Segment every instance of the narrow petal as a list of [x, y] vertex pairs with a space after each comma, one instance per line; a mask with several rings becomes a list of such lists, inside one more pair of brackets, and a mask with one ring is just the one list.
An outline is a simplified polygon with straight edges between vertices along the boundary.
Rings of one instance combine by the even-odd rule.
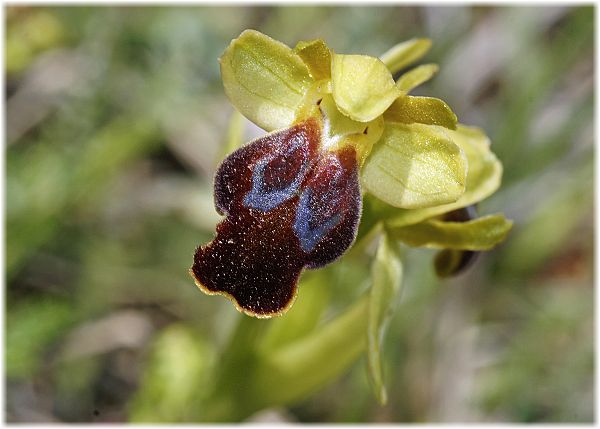
[[315, 80], [328, 79], [331, 77], [331, 53], [324, 41], [320, 39], [309, 41], [303, 41], [298, 43], [294, 50], [302, 59], [308, 68], [311, 75]]
[[406, 93], [410, 92], [411, 90], [429, 80], [438, 72], [439, 68], [436, 64], [425, 64], [412, 69], [402, 75], [398, 79], [396, 83], [397, 87], [402, 91]]
[[334, 54], [332, 64], [333, 97], [340, 111], [347, 116], [356, 121], [363, 122], [368, 122], [373, 120], [384, 112], [401, 93], [396, 86], [391, 74], [384, 64], [379, 59], [362, 55], [346, 55]]
[[456, 129], [457, 117], [447, 104], [440, 99], [428, 97], [401, 96], [387, 109], [384, 115], [384, 119], [391, 122], [412, 123], [419, 123], [431, 125], [437, 125], [452, 129]]
[[463, 152], [440, 128], [418, 124], [409, 124], [391, 123], [387, 125], [381, 140], [374, 148], [364, 165], [361, 178], [364, 189], [390, 205], [401, 208], [415, 208], [439, 205], [455, 201], [464, 193], [467, 170], [467, 162]]
[[259, 32], [252, 30], [246, 30], [238, 38], [233, 40], [220, 59], [221, 71], [225, 91], [231, 101], [247, 118], [267, 131], [283, 128], [291, 125], [295, 118], [296, 110], [303, 100], [305, 94], [313, 81], [306, 66], [300, 57], [289, 47]]
[[431, 40], [424, 38], [414, 38], [398, 44], [393, 47], [381, 56], [379, 57], [388, 68], [393, 75], [402, 69], [418, 60], [428, 52], [431, 46]]

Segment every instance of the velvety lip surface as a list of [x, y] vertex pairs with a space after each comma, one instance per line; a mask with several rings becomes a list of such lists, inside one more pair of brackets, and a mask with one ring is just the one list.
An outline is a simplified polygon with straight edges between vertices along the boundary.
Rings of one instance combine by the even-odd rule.
[[320, 267], [340, 257], [354, 240], [360, 216], [361, 203], [356, 156], [353, 147], [346, 147], [338, 151], [321, 151], [320, 143], [321, 129], [316, 120], [311, 119], [285, 130], [270, 134], [239, 149], [223, 161], [215, 177], [215, 205], [218, 212], [227, 216], [217, 227], [217, 235], [213, 241], [197, 249], [191, 272], [198, 286], [207, 294], [222, 294], [231, 299], [239, 310], [256, 317], [270, 317], [284, 312], [291, 306], [296, 294], [298, 278], [303, 269]]

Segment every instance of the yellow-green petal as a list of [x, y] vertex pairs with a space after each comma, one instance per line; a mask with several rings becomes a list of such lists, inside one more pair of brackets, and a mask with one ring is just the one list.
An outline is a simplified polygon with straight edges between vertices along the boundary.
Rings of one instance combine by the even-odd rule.
[[502, 165], [490, 149], [490, 142], [488, 137], [478, 128], [458, 124], [456, 131], [445, 130], [447, 134], [464, 152], [468, 161], [468, 172], [466, 182], [466, 188], [464, 194], [455, 202], [438, 206], [414, 210], [396, 210], [394, 215], [388, 212], [389, 224], [398, 226], [417, 223], [428, 218], [477, 203], [494, 193], [500, 186], [502, 174]]
[[297, 44], [294, 50], [301, 58], [307, 66], [312, 77], [316, 80], [327, 79], [331, 77], [331, 53], [324, 41], [320, 39], [309, 41], [302, 41]]
[[401, 96], [393, 102], [384, 114], [385, 121], [408, 123], [419, 123], [431, 125], [438, 125], [452, 129], [456, 129], [457, 117], [447, 104], [440, 99], [429, 97]]
[[432, 43], [430, 39], [422, 38], [414, 38], [398, 44], [393, 47], [382, 55], [380, 57], [392, 74], [393, 74], [418, 60], [428, 52]]
[[467, 161], [463, 152], [448, 136], [441, 128], [419, 124], [411, 124], [389, 123], [386, 127], [381, 139], [376, 145], [364, 165], [361, 178], [364, 189], [390, 205], [401, 208], [416, 208], [427, 207], [454, 202], [464, 193], [467, 170]]
[[404, 92], [407, 93], [416, 87], [422, 84], [430, 79], [438, 72], [439, 68], [438, 64], [425, 64], [412, 69], [400, 76], [396, 83], [397, 87]]
[[361, 55], [348, 55], [334, 54], [332, 62], [332, 73], [333, 97], [340, 111], [352, 119], [361, 122], [369, 122], [382, 114], [402, 92], [396, 86], [391, 74], [383, 63], [377, 58]]
[[504, 240], [512, 227], [512, 221], [508, 220], [502, 214], [484, 216], [467, 222], [448, 222], [432, 219], [416, 224], [402, 227], [388, 228], [388, 233], [393, 237], [413, 247], [444, 248], [477, 251], [488, 250]]
[[252, 30], [246, 30], [236, 39], [232, 41], [220, 59], [221, 71], [225, 91], [231, 101], [244, 116], [264, 129], [270, 131], [288, 126], [294, 122], [296, 110], [303, 100], [305, 93], [313, 82], [307, 67], [299, 56], [289, 47], [259, 32]]

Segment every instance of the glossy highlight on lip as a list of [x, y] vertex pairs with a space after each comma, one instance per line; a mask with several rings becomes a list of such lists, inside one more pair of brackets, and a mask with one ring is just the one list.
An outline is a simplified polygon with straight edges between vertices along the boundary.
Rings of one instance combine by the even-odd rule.
[[285, 312], [294, 302], [299, 275], [304, 268], [316, 268], [331, 262], [343, 254], [354, 240], [360, 216], [361, 204], [356, 153], [352, 147], [344, 147], [337, 151], [324, 151], [321, 146], [321, 124], [313, 118], [284, 130], [272, 133], [240, 148], [224, 160], [215, 176], [215, 205], [218, 212], [227, 216], [217, 225], [217, 234], [214, 240], [196, 250], [191, 273], [200, 289], [209, 294], [221, 294], [231, 299], [240, 311], [256, 317], [271, 317]]

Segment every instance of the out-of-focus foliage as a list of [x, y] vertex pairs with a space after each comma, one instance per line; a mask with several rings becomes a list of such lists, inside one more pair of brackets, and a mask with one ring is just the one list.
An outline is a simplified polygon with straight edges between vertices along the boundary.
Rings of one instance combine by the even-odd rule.
[[202, 401], [206, 395], [208, 376], [207, 372], [213, 363], [214, 355], [214, 348], [201, 339], [196, 337], [189, 327], [172, 324], [157, 335], [150, 350], [150, 357], [145, 367], [143, 376], [140, 381], [144, 389], [139, 389], [131, 403], [130, 417], [133, 422], [162, 422], [185, 421], [194, 417], [192, 404]]
[[[6, 348], [6, 414], [11, 422], [187, 422], [263, 420], [317, 422], [591, 422], [593, 418], [593, 7], [235, 7], [15, 7], [6, 8]], [[376, 245], [367, 237], [339, 261], [324, 269], [303, 274], [296, 304], [284, 317], [269, 321], [244, 318], [225, 300], [200, 294], [187, 273], [195, 247], [211, 239], [218, 218], [212, 203], [212, 182], [215, 166], [233, 147], [263, 133], [244, 120], [228, 124], [233, 111], [223, 91], [217, 59], [230, 41], [247, 28], [254, 28], [292, 46], [299, 40], [324, 39], [338, 53], [361, 53], [376, 56], [400, 41], [424, 36], [433, 39], [431, 51], [419, 61], [441, 65], [435, 78], [413, 91], [415, 96], [433, 96], [446, 100], [461, 121], [485, 129], [504, 168], [502, 188], [479, 206], [481, 214], [502, 212], [515, 223], [507, 242], [481, 257], [469, 271], [449, 281], [435, 278], [432, 249], [403, 250], [402, 295], [389, 294], [393, 309], [382, 344], [381, 369], [387, 389], [387, 405], [379, 406], [367, 377], [368, 294]], [[382, 215], [366, 200], [361, 231]], [[436, 71], [427, 66], [418, 73], [429, 75]]]
[[10, 310], [7, 322], [7, 339], [6, 360], [6, 367], [7, 375], [12, 378], [21, 378], [29, 376], [32, 372], [42, 364], [45, 350], [62, 333], [68, 328], [70, 317], [70, 308], [63, 300], [33, 299], [18, 307]]

